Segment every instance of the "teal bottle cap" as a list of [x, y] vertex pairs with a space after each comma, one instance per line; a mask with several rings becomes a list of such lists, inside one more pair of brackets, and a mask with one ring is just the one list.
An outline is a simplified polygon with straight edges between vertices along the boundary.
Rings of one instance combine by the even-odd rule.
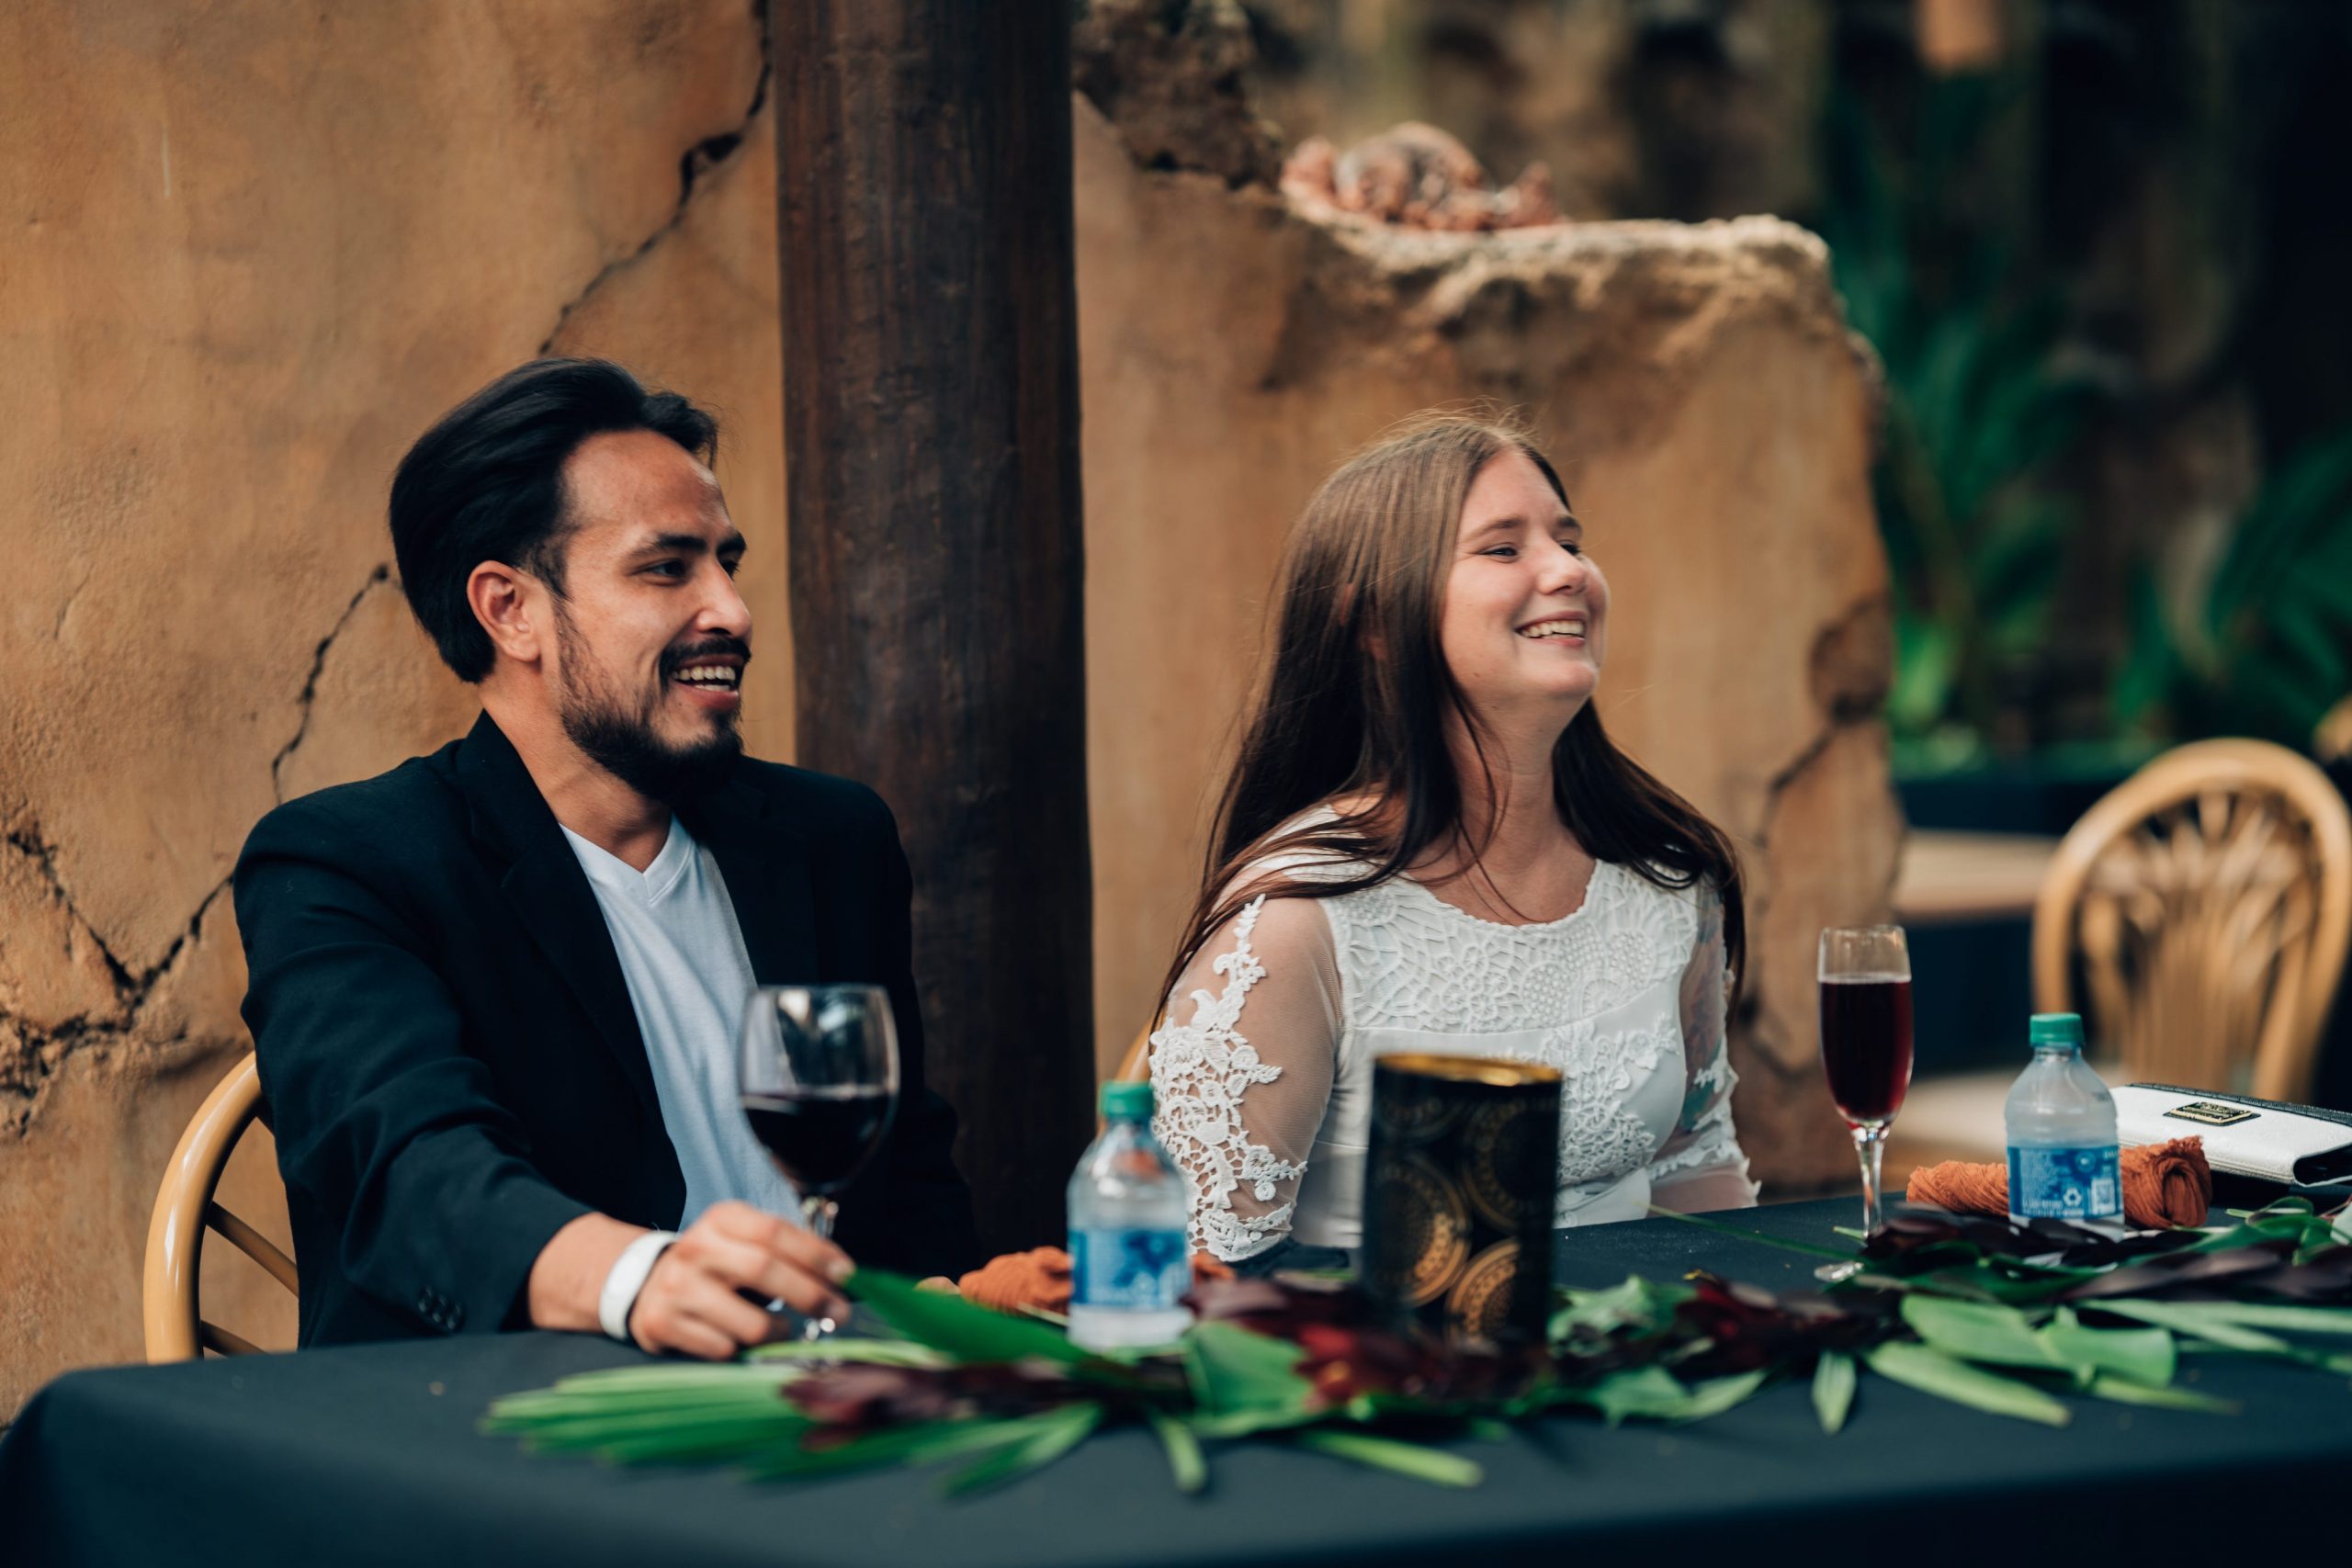
[[2029, 1039], [2033, 1047], [2064, 1046], [2079, 1051], [2084, 1045], [2084, 1031], [2080, 1015], [2073, 1012], [2033, 1014], [2030, 1020]]
[[1100, 1097], [1101, 1111], [1105, 1119], [1141, 1121], [1149, 1120], [1153, 1107], [1152, 1087], [1147, 1081], [1115, 1081], [1102, 1085]]

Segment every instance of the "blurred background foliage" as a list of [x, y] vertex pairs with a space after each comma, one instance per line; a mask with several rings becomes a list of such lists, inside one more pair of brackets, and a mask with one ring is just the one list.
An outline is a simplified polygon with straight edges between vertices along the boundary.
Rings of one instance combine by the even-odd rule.
[[2023, 79], [1973, 77], [1931, 82], [1919, 96], [1912, 146], [1900, 150], [1846, 85], [1834, 88], [1827, 106], [1826, 200], [1818, 221], [1852, 325], [1877, 351], [1884, 378], [1883, 423], [1873, 490], [1895, 583], [1896, 680], [1888, 700], [1891, 728], [1915, 761], [1969, 761], [2003, 725], [2004, 675], [2028, 666], [2047, 642], [2068, 544], [2086, 513], [2055, 470], [2077, 444], [2101, 393], [2095, 380], [2064, 367], [2064, 301], [2044, 280], [2022, 276], [2009, 235], [1968, 222], [1942, 196], [1964, 183], [1995, 123], [2029, 107]]
[[2153, 572], [2137, 580], [2130, 649], [2115, 687], [2117, 711], [2126, 723], [2165, 722], [2186, 734], [2255, 733], [2299, 744], [2330, 731], [2322, 749], [2339, 758], [2347, 750], [2346, 693], [2352, 690], [2352, 433], [2335, 436], [2287, 459], [2271, 472], [2232, 531], [2220, 558], [2188, 585], [2195, 600], [2185, 612], [2171, 612]]
[[2307, 750], [2352, 689], [2352, 223], [2340, 162], [2352, 135], [2352, 6], [2331, 0], [1191, 0], [1241, 9], [1256, 47], [1251, 89], [1289, 143], [1319, 133], [1345, 144], [1405, 119], [1427, 119], [1459, 137], [1499, 181], [1543, 159], [1570, 219], [1784, 214], [1823, 233], [1853, 323], [1883, 370], [1884, 419], [1874, 487], [1894, 577], [1898, 671], [1888, 711], [1900, 770], [1917, 777], [1999, 764], [2119, 770], [2164, 744], [2215, 734], [2257, 734]]

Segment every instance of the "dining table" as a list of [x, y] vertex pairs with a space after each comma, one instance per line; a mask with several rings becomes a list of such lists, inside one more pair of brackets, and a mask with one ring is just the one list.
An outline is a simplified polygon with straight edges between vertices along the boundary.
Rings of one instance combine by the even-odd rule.
[[[2069, 1400], [2071, 1424], [2047, 1427], [1962, 1406], [1868, 1375], [1842, 1431], [1824, 1432], [1804, 1381], [1774, 1386], [1721, 1416], [1674, 1426], [1561, 1416], [1451, 1442], [1485, 1472], [1476, 1487], [1444, 1488], [1262, 1439], [1212, 1445], [1206, 1489], [1182, 1494], [1148, 1429], [1111, 1429], [1015, 1483], [969, 1498], [943, 1495], [937, 1471], [889, 1469], [792, 1482], [752, 1482], [722, 1467], [617, 1467], [589, 1457], [535, 1453], [479, 1426], [494, 1398], [648, 1357], [589, 1335], [525, 1332], [470, 1334], [64, 1374], [36, 1395], [0, 1441], [0, 1562], [30, 1565], [162, 1563], [472, 1565], [867, 1568], [881, 1563], [1057, 1568], [1061, 1565], [1544, 1564], [1817, 1562], [1845, 1565], [2056, 1562], [2119, 1552], [2339, 1561], [2346, 1537], [2342, 1499], [2352, 1485], [2352, 1388], [2344, 1378], [2260, 1358], [2191, 1357], [2186, 1385], [2238, 1403], [2236, 1415]], [[1849, 1197], [1725, 1212], [1702, 1226], [1667, 1216], [1558, 1232], [1555, 1276], [1578, 1288], [1706, 1271], [1781, 1292], [1813, 1289], [1815, 1257], [1774, 1243], [1845, 1247], [1860, 1204]]]

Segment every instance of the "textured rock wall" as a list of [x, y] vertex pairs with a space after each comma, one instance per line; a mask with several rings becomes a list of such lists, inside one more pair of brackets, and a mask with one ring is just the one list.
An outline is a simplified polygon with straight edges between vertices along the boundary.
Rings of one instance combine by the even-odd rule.
[[1247, 71], [1260, 107], [1280, 121], [1293, 141], [1318, 133], [1346, 145], [1409, 118], [1441, 125], [1458, 137], [1503, 181], [1534, 159], [1547, 164], [1563, 212], [1583, 220], [1631, 215], [1693, 220], [1758, 211], [1809, 211], [1819, 195], [1815, 150], [1822, 98], [1840, 14], [1897, 52], [1907, 48], [1901, 4], [1842, 6], [1799, 0], [1385, 0], [1367, 26], [1324, 0], [1250, 0], [1260, 50]]
[[[450, 0], [295, 13], [254, 0], [189, 15], [162, 0], [90, 0], [0, 14], [0, 495], [14, 576], [0, 637], [0, 1419], [60, 1369], [139, 1356], [139, 1267], [155, 1182], [184, 1120], [244, 1043], [235, 1008], [244, 981], [224, 881], [245, 829], [277, 799], [379, 770], [461, 731], [473, 703], [434, 662], [390, 580], [381, 496], [403, 446], [452, 400], [537, 350], [608, 353], [717, 405], [728, 423], [719, 470], [752, 549], [742, 581], [760, 625], [745, 728], [755, 750], [787, 757], [792, 729], [766, 39], [749, 0]], [[1882, 907], [1895, 835], [1871, 698], [1885, 675], [1883, 573], [1864, 491], [1865, 389], [1810, 238], [1781, 225], [1600, 227], [1482, 239], [1391, 236], [1297, 220], [1261, 183], [1258, 133], [1210, 126], [1175, 135], [1222, 149], [1196, 160], [1132, 144], [1083, 100], [1077, 130], [1100, 1046], [1110, 1061], [1135, 1032], [1196, 873], [1200, 817], [1248, 675], [1280, 534], [1336, 457], [1414, 407], [1470, 395], [1525, 403], [1562, 457], [1619, 593], [1606, 699], [1618, 735], [1746, 840], [1758, 884], [1753, 1022], [1740, 1036], [1741, 1117], [1760, 1169], [1796, 1185], [1843, 1170], [1810, 1063], [1811, 929]], [[266, 1344], [291, 1340], [291, 1303], [218, 1243], [204, 1265], [216, 1316]], [[226, 1200], [284, 1240], [265, 1136], [232, 1167]], [[1125, 100], [1160, 112], [1183, 95], [1146, 90], [1125, 73]]]

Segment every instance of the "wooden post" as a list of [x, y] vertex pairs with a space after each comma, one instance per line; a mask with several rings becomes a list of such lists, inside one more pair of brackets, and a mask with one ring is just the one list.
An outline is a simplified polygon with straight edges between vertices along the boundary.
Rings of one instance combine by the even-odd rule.
[[964, 1118], [957, 1157], [976, 1193], [982, 1240], [993, 1252], [1062, 1239], [1064, 1184], [1092, 1127], [1091, 967], [1068, 0], [773, 0], [789, 540], [799, 762], [869, 783], [895, 807], [914, 870], [914, 967], [923, 998], [930, 1077]]

